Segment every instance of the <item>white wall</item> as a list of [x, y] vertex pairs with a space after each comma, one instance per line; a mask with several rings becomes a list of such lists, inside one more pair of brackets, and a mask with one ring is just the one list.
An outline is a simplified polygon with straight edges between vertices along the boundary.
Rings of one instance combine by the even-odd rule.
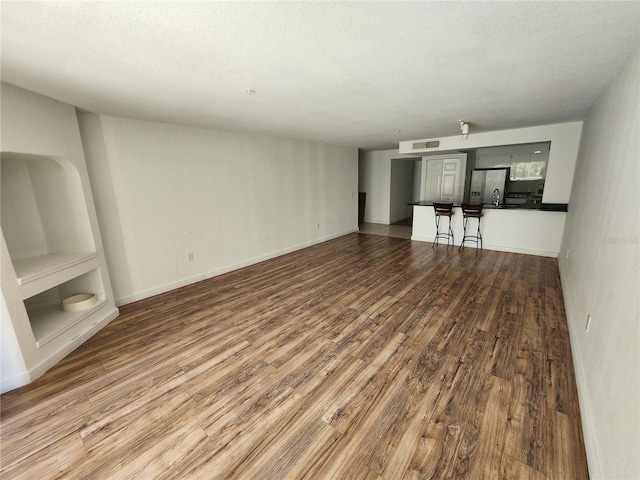
[[366, 192], [366, 201], [364, 221], [372, 223], [389, 224], [390, 212], [391, 170], [391, 158], [398, 155], [398, 150], [387, 150], [383, 151], [363, 151], [359, 153], [359, 165], [358, 172], [359, 192]]
[[435, 139], [424, 139], [420, 141], [439, 140], [440, 147], [418, 150], [413, 150], [411, 145], [418, 140], [400, 142], [399, 153], [415, 156], [417, 152], [428, 153], [468, 150], [482, 147], [551, 141], [551, 147], [543, 199], [547, 203], [568, 203], [576, 161], [582, 126], [582, 122], [565, 123], [491, 132], [473, 133], [473, 126], [467, 140], [462, 140], [460, 135]]
[[[624, 71], [600, 99], [585, 121], [559, 263], [575, 366], [590, 473], [593, 478], [640, 479], [640, 384], [639, 235], [640, 203], [639, 199], [640, 131], [640, 51]], [[588, 313], [592, 316], [589, 332], [584, 331]]]
[[[263, 260], [357, 230], [357, 149], [332, 146], [313, 142], [150, 122], [80, 113], [79, 122], [116, 302], [124, 304]], [[188, 253], [193, 253], [194, 261], [188, 261]]]
[[391, 164], [390, 204], [389, 223], [393, 223], [411, 217], [411, 207], [406, 204], [412, 203], [413, 178], [414, 170], [414, 160], [398, 159], [392, 159]]
[[[1, 337], [0, 360], [0, 391], [3, 393], [19, 387], [29, 382], [30, 379], [28, 370], [22, 355], [16, 333], [11, 320], [11, 316], [5, 300], [5, 293], [3, 290], [0, 294], [0, 327]], [[11, 300], [20, 302], [20, 298]]]
[[414, 169], [413, 173], [412, 196], [412, 202], [416, 202], [420, 200], [420, 196], [422, 187], [422, 158], [413, 162], [413, 169]]

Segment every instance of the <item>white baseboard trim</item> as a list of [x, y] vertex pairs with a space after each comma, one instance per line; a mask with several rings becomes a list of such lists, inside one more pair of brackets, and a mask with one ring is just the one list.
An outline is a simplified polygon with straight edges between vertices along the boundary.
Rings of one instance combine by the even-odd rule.
[[334, 239], [352, 233], [357, 233], [360, 229], [357, 227], [341, 232], [337, 233], [292, 246], [229, 265], [207, 272], [186, 278], [127, 296], [115, 299], [116, 306], [121, 306], [141, 300], [210, 278], [249, 266], [296, 251]]
[[[487, 250], [502, 251], [506, 252], [523, 254], [556, 258], [558, 257], [559, 252], [552, 252], [539, 250], [535, 250], [525, 249], [515, 247], [496, 245], [490, 245], [483, 243], [482, 248]], [[415, 235], [411, 235], [411, 240], [433, 243], [433, 238], [428, 238]], [[468, 245], [464, 248], [475, 248], [475, 245], [468, 246]], [[456, 248], [459, 247], [459, 244], [455, 244]]]

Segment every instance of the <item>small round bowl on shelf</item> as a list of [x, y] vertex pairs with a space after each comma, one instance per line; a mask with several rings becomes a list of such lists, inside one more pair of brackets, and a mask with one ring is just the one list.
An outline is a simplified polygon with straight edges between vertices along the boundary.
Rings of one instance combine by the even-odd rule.
[[63, 311], [68, 312], [76, 312], [84, 310], [91, 308], [97, 304], [98, 300], [96, 294], [86, 293], [81, 293], [65, 298], [62, 302], [62, 307]]

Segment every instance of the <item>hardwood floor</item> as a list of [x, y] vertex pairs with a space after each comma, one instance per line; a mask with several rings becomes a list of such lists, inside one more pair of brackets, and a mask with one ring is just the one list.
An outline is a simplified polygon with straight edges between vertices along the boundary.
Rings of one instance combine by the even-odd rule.
[[431, 248], [431, 244], [379, 236], [354, 234], [120, 308], [121, 316], [31, 385], [1, 396], [1, 478], [161, 479], [165, 478], [320, 479], [588, 479], [571, 355], [556, 260], [501, 252]]

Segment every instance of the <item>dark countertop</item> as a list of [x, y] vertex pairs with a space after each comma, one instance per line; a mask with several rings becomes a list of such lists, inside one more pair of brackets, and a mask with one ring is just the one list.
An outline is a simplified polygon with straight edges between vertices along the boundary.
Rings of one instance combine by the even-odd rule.
[[[539, 203], [533, 204], [525, 203], [523, 204], [502, 204], [497, 207], [492, 204], [484, 204], [483, 209], [510, 210], [538, 210], [543, 211], [564, 212], [568, 212], [568, 204], [562, 203]], [[433, 201], [419, 201], [410, 203], [407, 205], [418, 206], [433, 206]], [[454, 203], [454, 207], [460, 207], [460, 203]]]

